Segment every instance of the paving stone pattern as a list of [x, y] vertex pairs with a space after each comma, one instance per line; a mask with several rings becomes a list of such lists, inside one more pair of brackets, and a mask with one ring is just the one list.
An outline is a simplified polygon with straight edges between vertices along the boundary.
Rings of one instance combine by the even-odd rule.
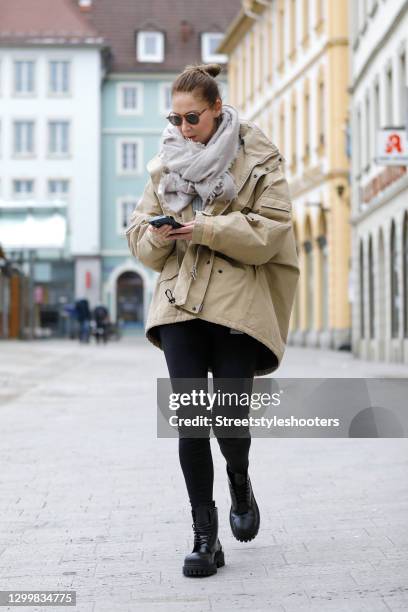
[[[229, 498], [224, 462], [216, 440], [211, 439], [215, 466], [214, 494], [219, 511], [220, 535], [227, 564], [214, 576], [202, 579], [185, 578], [180, 571], [184, 557], [192, 548], [191, 514], [178, 460], [177, 439], [156, 439], [156, 378], [168, 375], [163, 353], [138, 336], [105, 346], [81, 345], [70, 341], [0, 342], [0, 590], [77, 590], [76, 608], [26, 606], [26, 610], [93, 612], [183, 612], [243, 610], [277, 612], [375, 612], [408, 610], [408, 486], [408, 444], [406, 439], [253, 439], [250, 458], [251, 478], [261, 512], [261, 528], [257, 539], [243, 544], [233, 538], [228, 524]], [[350, 354], [289, 348], [278, 374], [282, 376], [408, 376], [407, 368], [389, 364], [371, 364], [355, 360]]]

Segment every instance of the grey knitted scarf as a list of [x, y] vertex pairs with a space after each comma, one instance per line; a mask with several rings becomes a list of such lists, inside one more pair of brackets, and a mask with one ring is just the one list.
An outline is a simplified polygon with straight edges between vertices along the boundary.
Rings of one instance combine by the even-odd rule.
[[178, 213], [199, 196], [202, 200], [203, 207], [210, 203], [218, 196], [230, 201], [236, 197], [236, 187], [232, 176], [229, 170], [239, 150], [239, 118], [236, 109], [229, 105], [222, 105], [222, 119], [216, 131], [206, 145], [184, 138], [178, 128], [172, 125], [167, 126], [163, 132], [162, 139], [162, 148], [159, 155], [167, 171], [162, 173], [158, 190], [169, 208]]

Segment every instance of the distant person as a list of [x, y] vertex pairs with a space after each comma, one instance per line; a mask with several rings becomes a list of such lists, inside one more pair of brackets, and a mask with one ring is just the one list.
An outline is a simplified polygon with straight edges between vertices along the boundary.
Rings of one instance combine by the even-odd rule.
[[76, 317], [79, 325], [79, 339], [80, 343], [88, 343], [90, 336], [90, 329], [91, 313], [88, 300], [84, 298], [76, 301], [75, 306]]
[[109, 322], [110, 322], [108, 309], [104, 305], [100, 304], [95, 307], [93, 314], [95, 323], [95, 328], [96, 340], [99, 345], [101, 338], [106, 345], [108, 338], [108, 332]]
[[67, 321], [67, 334], [70, 339], [75, 339], [75, 326], [77, 318], [76, 311], [76, 307], [74, 303], [66, 303], [63, 308], [64, 315]]

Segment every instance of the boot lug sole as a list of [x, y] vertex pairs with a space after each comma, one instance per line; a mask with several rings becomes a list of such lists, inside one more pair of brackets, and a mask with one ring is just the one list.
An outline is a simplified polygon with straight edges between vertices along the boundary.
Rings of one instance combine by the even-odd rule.
[[214, 564], [210, 566], [204, 567], [197, 565], [183, 565], [183, 572], [184, 576], [191, 577], [204, 577], [213, 575], [217, 573], [217, 568], [224, 566], [225, 564], [224, 552], [222, 550], [215, 553], [214, 558]]
[[241, 542], [248, 542], [254, 540], [257, 535], [259, 531], [260, 525], [260, 520], [259, 509], [258, 512], [258, 519], [255, 531], [244, 535], [245, 534], [240, 534], [236, 532], [232, 519], [232, 518], [230, 513], [230, 525], [232, 533], [235, 539]]

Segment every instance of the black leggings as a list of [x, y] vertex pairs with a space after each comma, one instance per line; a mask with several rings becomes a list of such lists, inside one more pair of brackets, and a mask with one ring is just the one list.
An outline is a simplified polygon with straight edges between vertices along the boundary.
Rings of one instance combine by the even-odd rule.
[[[197, 318], [189, 321], [167, 324], [159, 326], [160, 338], [165, 355], [170, 378], [196, 378], [207, 379], [209, 364], [212, 368], [214, 392], [221, 389], [217, 384], [217, 378], [239, 378], [251, 379], [251, 387], [256, 364], [256, 358], [259, 345], [257, 340], [246, 334], [238, 334], [230, 333], [230, 328]], [[209, 437], [179, 437], [179, 457], [192, 507], [212, 501], [214, 473], [212, 457]], [[249, 430], [246, 437], [216, 437], [230, 472], [245, 473], [248, 468], [248, 457], [251, 441]], [[213, 433], [217, 435], [215, 428]]]

